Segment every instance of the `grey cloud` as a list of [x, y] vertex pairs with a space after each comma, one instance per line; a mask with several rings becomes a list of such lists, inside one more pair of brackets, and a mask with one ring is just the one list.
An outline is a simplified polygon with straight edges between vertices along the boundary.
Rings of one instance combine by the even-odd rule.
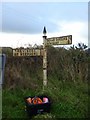
[[16, 32], [23, 33], [32, 34], [36, 34], [37, 32], [37, 34], [42, 32], [43, 26], [46, 26], [48, 31], [49, 32], [53, 32], [57, 30], [58, 26], [56, 24], [52, 23], [48, 20], [44, 20], [46, 19], [44, 17], [42, 21], [37, 20], [39, 19], [35, 20], [29, 19], [30, 20], [24, 19], [21, 17], [16, 18], [14, 15], [12, 19], [12, 17], [7, 17], [7, 15], [3, 15], [3, 19], [2, 22], [3, 20], [2, 25], [2, 31], [7, 32], [14, 32], [18, 33]]
[[[76, 4], [70, 3], [72, 4], [58, 3], [26, 3], [21, 3], [15, 2], [17, 3], [13, 3], [9, 2], [11, 3], [3, 3], [2, 10], [2, 31], [7, 32], [11, 32], [32, 34], [36, 34], [41, 33], [44, 26], [46, 26], [48, 32], [52, 33], [58, 30], [58, 26], [54, 23], [49, 20], [51, 20], [55, 19], [56, 20], [63, 20], [61, 19], [70, 20], [77, 19], [77, 15], [81, 17], [79, 18], [85, 18], [85, 13], [84, 15], [78, 12], [79, 9], [81, 9], [81, 4]], [[74, 11], [76, 12], [73, 13], [73, 11]], [[72, 7], [73, 5], [73, 9]], [[76, 8], [77, 6], [77, 10]], [[71, 11], [72, 10], [72, 13]]]

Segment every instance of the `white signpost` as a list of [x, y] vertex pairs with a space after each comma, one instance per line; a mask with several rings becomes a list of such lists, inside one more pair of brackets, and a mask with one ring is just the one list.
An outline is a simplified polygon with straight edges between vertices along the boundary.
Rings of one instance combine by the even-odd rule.
[[28, 49], [29, 50], [25, 49], [21, 49], [17, 48], [18, 49], [13, 49], [13, 56], [43, 56], [43, 91], [45, 86], [46, 88], [47, 84], [47, 46], [52, 45], [67, 45], [72, 44], [72, 35], [63, 36], [59, 37], [55, 37], [47, 38], [46, 34], [47, 32], [46, 33], [46, 29], [44, 26], [43, 32], [44, 36], [43, 34], [43, 50], [42, 51], [38, 49], [30, 49], [32, 50]]
[[44, 91], [44, 87], [47, 86], [47, 55], [46, 42], [46, 37], [47, 39], [46, 32], [46, 28], [44, 26], [43, 35], [44, 33], [43, 40], [43, 52], [44, 50], [43, 55], [43, 89]]
[[47, 38], [46, 33], [46, 29], [44, 26], [43, 35], [44, 33], [43, 40], [43, 47], [44, 51], [43, 58], [43, 91], [45, 86], [46, 88], [47, 84], [47, 51], [46, 46], [51, 45], [67, 45], [72, 44], [72, 35], [63, 36], [59, 37], [55, 37]]

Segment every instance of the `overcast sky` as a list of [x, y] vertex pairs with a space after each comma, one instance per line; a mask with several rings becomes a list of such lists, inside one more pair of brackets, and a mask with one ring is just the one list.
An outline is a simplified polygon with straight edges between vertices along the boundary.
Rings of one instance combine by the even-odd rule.
[[0, 19], [2, 19], [2, 27], [0, 27], [0, 46], [7, 46], [14, 47], [25, 46], [26, 44], [30, 44], [34, 45], [35, 43], [38, 44], [42, 44], [43, 42], [42, 35], [43, 37], [43, 27], [46, 26], [47, 32], [47, 37], [57, 37], [67, 35], [72, 35], [73, 44], [75, 44], [75, 45], [80, 42], [85, 43], [87, 46], [88, 44], [88, 2], [41, 2], [4, 2], [0, 3], [0, 8], [2, 15], [0, 15]]

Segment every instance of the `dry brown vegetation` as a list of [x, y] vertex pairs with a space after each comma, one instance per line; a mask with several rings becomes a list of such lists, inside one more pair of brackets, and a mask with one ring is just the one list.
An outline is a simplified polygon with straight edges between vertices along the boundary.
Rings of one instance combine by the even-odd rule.
[[[77, 48], [73, 46], [68, 50], [64, 48], [55, 48], [50, 46], [50, 47], [47, 48], [48, 52], [48, 80], [49, 78], [58, 79], [59, 81], [66, 82], [87, 82], [88, 78], [88, 62], [90, 58], [87, 52], [82, 48]], [[17, 87], [25, 88], [29, 87], [30, 88], [37, 88], [42, 86], [43, 75], [42, 69], [43, 71], [42, 64], [42, 57], [19, 57], [7, 56], [7, 59], [5, 69], [5, 76], [4, 85], [6, 88], [13, 89]]]

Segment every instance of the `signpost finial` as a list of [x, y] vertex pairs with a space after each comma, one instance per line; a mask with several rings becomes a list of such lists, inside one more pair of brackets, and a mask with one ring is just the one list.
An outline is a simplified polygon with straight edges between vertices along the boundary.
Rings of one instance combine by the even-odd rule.
[[46, 34], [47, 33], [46, 28], [44, 25], [43, 34]]

